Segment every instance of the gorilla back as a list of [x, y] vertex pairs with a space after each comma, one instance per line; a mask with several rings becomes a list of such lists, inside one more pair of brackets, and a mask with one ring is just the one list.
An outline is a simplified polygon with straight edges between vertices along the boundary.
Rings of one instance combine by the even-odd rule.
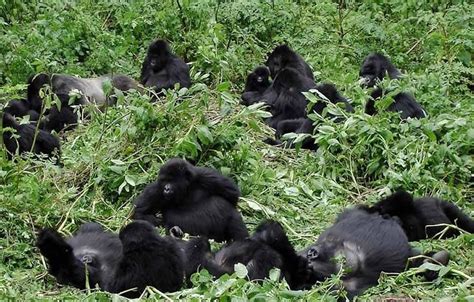
[[[370, 286], [376, 285], [381, 272], [397, 273], [403, 271], [412, 252], [407, 237], [398, 223], [391, 219], [385, 219], [377, 214], [370, 214], [363, 210], [357, 209], [350, 209], [340, 214], [334, 225], [321, 234], [316, 243], [307, 249], [307, 258], [315, 280], [325, 279], [343, 269], [345, 272], [342, 278], [344, 287], [351, 298], [361, 293]], [[344, 267], [333, 261], [336, 256], [341, 256], [345, 258], [345, 263]]]

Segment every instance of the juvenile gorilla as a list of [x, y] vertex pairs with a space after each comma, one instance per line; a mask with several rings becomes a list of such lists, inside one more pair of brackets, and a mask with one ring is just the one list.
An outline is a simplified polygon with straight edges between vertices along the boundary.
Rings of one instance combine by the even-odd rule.
[[[386, 74], [392, 79], [397, 79], [401, 77], [401, 72], [392, 64], [388, 58], [383, 55], [378, 53], [374, 53], [365, 58], [359, 73], [361, 79], [360, 81], [363, 87], [372, 87], [376, 86], [378, 82], [383, 80]], [[422, 107], [411, 94], [404, 92], [396, 94], [393, 98], [393, 103], [386, 110], [400, 113], [401, 119], [414, 118], [421, 118], [426, 117], [426, 113]], [[375, 88], [372, 92], [369, 100], [366, 105], [365, 112], [370, 115], [376, 114], [375, 101], [381, 98], [385, 92], [380, 88]]]
[[368, 212], [375, 212], [387, 216], [394, 217], [399, 220], [410, 241], [415, 241], [423, 239], [437, 237], [446, 238], [455, 236], [459, 234], [458, 230], [454, 228], [448, 228], [445, 233], [446, 225], [434, 226], [440, 224], [456, 225], [461, 229], [474, 234], [474, 220], [462, 212], [455, 204], [432, 197], [425, 197], [414, 200], [410, 194], [404, 191], [399, 191], [380, 201], [370, 207], [366, 208]]
[[[146, 220], [155, 225], [163, 225], [168, 231], [175, 226], [180, 227], [183, 231], [192, 235], [202, 235], [219, 241], [238, 240], [248, 236], [248, 232], [239, 213], [236, 208], [240, 193], [236, 184], [229, 178], [212, 169], [194, 166], [182, 159], [171, 159], [161, 167], [157, 181], [148, 185], [135, 202], [134, 219]], [[162, 220], [156, 217], [157, 212], [162, 215]]]
[[181, 288], [184, 280], [185, 265], [182, 253], [173, 238], [159, 236], [152, 225], [145, 221], [134, 221], [121, 230], [119, 236], [122, 244], [123, 254], [117, 266], [112, 278], [110, 278], [105, 286], [105, 290], [115, 293], [123, 292], [122, 295], [129, 298], [136, 298], [140, 296], [147, 286], [152, 286], [163, 292], [171, 292], [176, 291]]
[[309, 275], [309, 269], [305, 257], [298, 255], [289, 241], [282, 227], [278, 222], [272, 221], [266, 221], [259, 225], [252, 237], [242, 240], [235, 241], [226, 245], [205, 261], [201, 266], [207, 269], [212, 275], [219, 277], [225, 274], [229, 274], [233, 273], [235, 264], [240, 263], [244, 264], [248, 271], [248, 276], [250, 280], [262, 280], [268, 277], [270, 270], [274, 268], [279, 268], [288, 283], [292, 289], [300, 289], [306, 286], [307, 279]]
[[32, 121], [36, 121], [40, 118], [40, 113], [34, 110], [31, 105], [29, 101], [25, 99], [20, 99], [22, 100], [11, 100], [4, 109], [3, 112], [6, 113], [10, 114], [14, 117], [23, 117], [29, 115], [30, 119], [28, 120]]
[[[349, 299], [360, 294], [368, 288], [377, 284], [381, 272], [394, 273], [402, 272], [408, 263], [409, 257], [420, 254], [411, 248], [406, 235], [396, 220], [384, 218], [378, 214], [373, 214], [360, 209], [349, 209], [340, 214], [334, 225], [322, 233], [315, 244], [304, 251], [307, 257], [312, 273], [311, 281], [321, 281], [343, 270], [342, 282]], [[443, 264], [447, 264], [450, 255], [443, 251], [433, 254], [434, 261]], [[341, 256], [346, 260], [343, 265], [337, 262], [336, 258]], [[437, 274], [426, 273], [424, 277], [434, 279]], [[414, 261], [411, 266], [421, 265], [424, 261]]]
[[[113, 87], [122, 91], [127, 91], [133, 89], [138, 89], [137, 83], [132, 79], [124, 75], [103, 76], [96, 78], [81, 78], [69, 75], [61, 74], [54, 74], [50, 75], [43, 73], [32, 76], [28, 81], [27, 99], [34, 111], [41, 112], [43, 105], [43, 101], [39, 91], [46, 86], [50, 87], [52, 93], [56, 95], [61, 102], [61, 109], [53, 106], [50, 111], [45, 112], [46, 114], [44, 121], [41, 121], [42, 127], [46, 130], [56, 130], [58, 133], [69, 125], [72, 129], [77, 122], [77, 116], [73, 111], [72, 105], [85, 105], [89, 103], [94, 103], [100, 106], [107, 104], [112, 105], [115, 101], [114, 95], [108, 98], [103, 89], [103, 85], [106, 81], [110, 81]], [[71, 105], [70, 100], [73, 90], [79, 92], [77, 98]]]
[[35, 154], [42, 154], [46, 155], [50, 158], [55, 157], [59, 160], [60, 152], [60, 144], [58, 138], [46, 131], [40, 129], [39, 128], [35, 138], [36, 129], [37, 127], [35, 123], [21, 124], [17, 122], [15, 118], [10, 114], [5, 112], [3, 115], [3, 128], [11, 127], [15, 132], [11, 131], [3, 131], [3, 142], [6, 148], [8, 156], [11, 159], [13, 155], [31, 151]]
[[269, 69], [265, 66], [259, 66], [251, 73], [247, 77], [244, 90], [241, 96], [241, 104], [248, 106], [261, 101], [264, 100], [264, 95], [266, 91], [267, 91], [271, 84], [269, 78], [270, 74]]
[[[82, 225], [76, 234], [66, 240], [56, 231], [51, 229], [43, 229], [39, 234], [37, 241], [37, 245], [42, 255], [46, 258], [49, 265], [49, 273], [55, 277], [59, 283], [73, 286], [82, 289], [89, 287], [93, 287], [97, 284], [102, 288], [114, 274], [116, 267], [122, 256], [122, 245], [117, 235], [104, 231], [101, 226], [95, 223], [88, 223]], [[87, 279], [90, 284], [85, 284]]]
[[272, 79], [276, 78], [279, 72], [285, 68], [291, 68], [295, 69], [299, 72], [304, 76], [314, 81], [314, 77], [312, 71], [310, 67], [299, 54], [292, 50], [289, 46], [285, 45], [280, 45], [275, 48], [269, 55], [265, 64], [269, 68]]
[[[313, 120], [307, 118], [301, 118], [297, 119], [289, 119], [280, 121], [277, 125], [276, 130], [276, 140], [268, 139], [267, 142], [272, 145], [278, 145], [285, 144], [280, 139], [285, 133], [295, 133], [299, 134], [304, 133], [313, 135], [314, 129]], [[354, 112], [353, 108], [347, 100], [346, 98], [341, 95], [333, 84], [323, 83], [325, 84], [319, 84], [314, 88], [318, 91], [333, 104], [344, 103], [345, 109], [348, 112]], [[301, 148], [305, 149], [316, 150], [317, 146], [313, 138], [309, 137], [303, 140]], [[314, 113], [322, 114], [324, 109], [327, 107], [327, 102], [321, 101], [315, 104], [311, 110]], [[289, 147], [293, 147], [294, 145], [292, 141], [288, 143]], [[337, 117], [336, 121], [340, 121], [341, 119]]]
[[151, 43], [144, 61], [142, 67], [140, 79], [140, 83], [147, 87], [151, 87], [157, 92], [161, 92], [162, 89], [166, 89], [173, 88], [177, 82], [182, 89], [184, 87], [189, 88], [191, 84], [190, 74], [188, 65], [181, 59], [172, 53], [166, 41], [162, 40], [158, 40]]

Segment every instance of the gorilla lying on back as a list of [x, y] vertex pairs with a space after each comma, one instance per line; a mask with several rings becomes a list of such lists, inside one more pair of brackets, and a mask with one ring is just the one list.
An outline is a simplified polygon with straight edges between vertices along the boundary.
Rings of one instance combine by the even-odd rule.
[[[386, 74], [392, 79], [397, 79], [401, 77], [401, 72], [392, 64], [388, 58], [381, 54], [377, 53], [373, 53], [366, 57], [361, 67], [359, 74], [361, 78], [360, 83], [365, 87], [372, 87], [376, 86], [378, 82], [383, 80]], [[419, 103], [415, 99], [412, 95], [402, 92], [393, 97], [394, 101], [387, 109], [387, 110], [400, 113], [402, 119], [410, 118], [421, 118], [426, 116], [426, 113]], [[375, 106], [375, 101], [384, 95], [384, 91], [380, 88], [375, 88], [371, 95], [371, 99], [367, 102], [365, 110], [367, 114], [373, 115], [377, 113]]]
[[260, 224], [253, 235], [249, 238], [235, 241], [227, 244], [211, 256], [205, 257], [201, 257], [202, 261], [201, 268], [205, 268], [214, 276], [219, 277], [225, 274], [230, 274], [234, 272], [234, 264], [241, 263], [247, 267], [249, 280], [262, 280], [268, 277], [270, 270], [274, 268], [279, 268], [282, 274], [292, 289], [300, 289], [305, 287], [309, 273], [307, 262], [304, 256], [298, 255], [288, 239], [282, 227], [278, 222], [272, 221], [267, 221]]
[[[347, 210], [340, 214], [333, 226], [322, 233], [315, 244], [302, 252], [307, 256], [312, 273], [311, 281], [321, 281], [343, 270], [342, 282], [349, 299], [360, 294], [368, 288], [377, 284], [381, 272], [392, 273], [402, 272], [409, 263], [411, 267], [421, 265], [423, 261], [408, 262], [410, 256], [419, 256], [419, 253], [411, 248], [406, 235], [396, 220], [392, 219], [387, 219], [375, 213], [370, 213], [357, 208]], [[444, 251], [432, 254], [433, 261], [446, 265], [449, 260], [449, 254]], [[437, 275], [426, 271], [425, 278], [432, 280]], [[341, 256], [346, 259], [343, 266], [335, 260]]]
[[[8, 156], [11, 159], [13, 155], [17, 153], [19, 154], [30, 151], [36, 154], [43, 154], [49, 157], [57, 157], [58, 161], [60, 156], [60, 144], [58, 138], [46, 131], [37, 128], [36, 123], [21, 124], [16, 121], [15, 117], [10, 114], [5, 112], [3, 115], [3, 128], [11, 127], [15, 132], [9, 131], [3, 131], [3, 142], [6, 148]], [[35, 138], [35, 134], [38, 129], [38, 131]]]
[[158, 235], [152, 225], [145, 221], [135, 221], [123, 228], [118, 236], [112, 233], [104, 231], [101, 226], [95, 223], [83, 224], [75, 235], [65, 240], [59, 233], [51, 229], [45, 229], [40, 232], [37, 241], [37, 245], [42, 255], [47, 259], [50, 273], [56, 278], [59, 283], [71, 285], [81, 289], [98, 285], [101, 289], [131, 298], [139, 297], [144, 290], [146, 286], [152, 286], [161, 291], [168, 292], [175, 291], [181, 288], [185, 276], [189, 277], [193, 273], [197, 271], [209, 248], [208, 241], [198, 238], [187, 241]]
[[422, 239], [437, 237], [441, 234], [441, 238], [446, 238], [455, 236], [459, 234], [458, 230], [454, 228], [449, 228], [444, 232], [446, 225], [456, 225], [461, 229], [470, 233], [474, 233], [474, 220], [462, 212], [455, 204], [432, 197], [425, 197], [414, 200], [410, 194], [404, 191], [399, 191], [369, 207], [363, 207], [369, 212], [373, 212], [392, 217], [398, 219], [410, 241], [416, 241]]
[[142, 67], [140, 79], [140, 83], [147, 87], [152, 87], [158, 94], [163, 89], [169, 89], [174, 87], [176, 83], [179, 83], [181, 88], [185, 87], [190, 88], [191, 84], [189, 69], [188, 65], [181, 59], [172, 53], [166, 41], [162, 40], [158, 40], [151, 43], [144, 61]]
[[[148, 185], [135, 201], [134, 219], [146, 220], [155, 225], [163, 225], [168, 232], [174, 226], [180, 227], [183, 231], [192, 235], [202, 235], [219, 241], [238, 240], [248, 236], [248, 232], [239, 213], [236, 208], [240, 193], [236, 184], [229, 178], [224, 176], [214, 169], [193, 166], [187, 161], [175, 158], [170, 160], [162, 166], [159, 172], [158, 180]], [[157, 212], [163, 215], [161, 219], [156, 217]]]
[[[241, 104], [248, 106], [261, 101], [265, 101], [264, 97], [265, 93], [271, 85], [269, 78], [270, 75], [269, 70], [266, 66], [259, 66], [251, 73], [247, 77], [244, 90], [241, 96]], [[269, 100], [270, 102], [273, 100]]]
[[[284, 134], [291, 133], [295, 133], [300, 134], [304, 133], [313, 135], [314, 129], [313, 120], [307, 118], [289, 119], [280, 121], [277, 125], [275, 134], [276, 140], [271, 139], [267, 139], [266, 142], [272, 145], [278, 145], [285, 144], [280, 139]], [[348, 112], [354, 112], [353, 108], [347, 100], [346, 98], [341, 95], [333, 84], [324, 83], [316, 85], [315, 89], [321, 93], [329, 101], [334, 104], [340, 103], [344, 103], [345, 109]], [[316, 150], [317, 146], [315, 143], [314, 138], [308, 137], [303, 140], [301, 147], [304, 149]], [[322, 114], [324, 109], [327, 107], [327, 102], [321, 101], [313, 105], [311, 112]], [[293, 147], [294, 145], [292, 141], [288, 142], [288, 147]], [[338, 117], [336, 121], [341, 121]]]
[[310, 79], [314, 81], [314, 77], [312, 71], [310, 67], [299, 54], [292, 50], [289, 46], [285, 45], [280, 45], [275, 48], [269, 55], [265, 64], [269, 68], [272, 79], [276, 79], [279, 72], [285, 68], [292, 68], [297, 70], [301, 75]]
[[[51, 113], [46, 115], [42, 125], [44, 129], [60, 131], [67, 125], [71, 125], [71, 129], [77, 122], [77, 116], [73, 111], [72, 105], [85, 105], [89, 103], [94, 103], [100, 106], [107, 104], [112, 105], [115, 101], [114, 96], [107, 98], [102, 86], [106, 81], [110, 81], [113, 87], [122, 91], [127, 91], [133, 89], [138, 89], [137, 83], [132, 79], [124, 75], [103, 76], [96, 78], [81, 78], [69, 75], [61, 74], [54, 74], [50, 75], [43, 73], [32, 76], [28, 81], [28, 101], [31, 105], [34, 111], [41, 112], [43, 105], [43, 101], [39, 91], [46, 86], [51, 87], [51, 92], [57, 96], [61, 102], [61, 107], [60, 111], [55, 105], [51, 109]], [[71, 105], [70, 101], [72, 91], [77, 91], [79, 95]]]

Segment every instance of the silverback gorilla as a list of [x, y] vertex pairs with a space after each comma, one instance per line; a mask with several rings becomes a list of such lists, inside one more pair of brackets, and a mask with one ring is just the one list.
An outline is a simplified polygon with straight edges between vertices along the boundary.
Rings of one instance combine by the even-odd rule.
[[[248, 232], [239, 213], [236, 208], [240, 192], [234, 181], [213, 169], [192, 166], [188, 161], [176, 158], [170, 160], [162, 166], [159, 172], [158, 180], [148, 185], [135, 201], [134, 219], [146, 220], [155, 225], [163, 225], [168, 232], [174, 226], [180, 227], [183, 231], [192, 235], [200, 235], [220, 241], [224, 241], [242, 239], [248, 237]], [[162, 215], [161, 219], [155, 216], [158, 212]]]
[[140, 78], [140, 82], [143, 86], [153, 88], [158, 94], [163, 89], [173, 88], [177, 82], [182, 89], [184, 87], [189, 88], [191, 84], [189, 69], [188, 65], [181, 59], [172, 53], [166, 41], [162, 40], [158, 40], [151, 43], [148, 49], [147, 54], [143, 63]]

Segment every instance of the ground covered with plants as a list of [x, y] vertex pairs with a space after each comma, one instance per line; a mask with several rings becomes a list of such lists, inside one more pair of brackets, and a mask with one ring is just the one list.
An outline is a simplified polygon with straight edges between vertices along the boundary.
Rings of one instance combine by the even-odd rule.
[[[61, 137], [63, 167], [27, 158], [10, 161], [4, 156], [0, 159], [0, 299], [96, 299], [110, 296], [95, 290], [82, 291], [59, 285], [46, 272], [46, 266], [34, 244], [38, 228], [49, 226], [71, 235], [82, 222], [95, 221], [117, 232], [129, 220], [133, 201], [146, 184], [154, 180], [162, 163], [172, 157], [192, 158], [200, 165], [216, 168], [238, 181], [242, 194], [240, 208], [251, 231], [263, 219], [272, 217], [283, 224], [292, 242], [300, 249], [311, 244], [344, 208], [359, 204], [370, 204], [401, 187], [417, 196], [432, 195], [457, 203], [472, 218], [474, 211], [473, 197], [474, 101], [472, 92], [474, 73], [472, 65], [474, 6], [466, 1], [368, 1], [221, 1], [217, 0], [137, 1], [74, 1], [34, 0], [26, 2], [0, 0], [0, 93], [2, 105], [15, 96], [23, 96], [27, 77], [35, 72], [67, 73], [87, 77], [119, 72], [138, 78], [148, 43], [157, 38], [167, 38], [175, 52], [191, 64], [193, 86], [188, 90], [172, 91], [156, 103], [137, 93], [120, 98], [117, 105], [102, 113], [94, 113], [90, 119]], [[272, 147], [261, 142], [273, 132], [260, 120], [265, 111], [258, 107], [244, 107], [238, 103], [246, 75], [265, 60], [267, 53], [284, 41], [308, 60], [319, 80], [334, 83], [345, 96], [351, 99], [356, 112], [339, 124], [327, 121], [316, 136], [319, 147], [317, 152]], [[464, 234], [450, 240], [425, 240], [413, 244], [424, 249], [447, 249], [451, 254], [451, 262], [434, 283], [425, 282], [411, 270], [395, 276], [382, 275], [379, 285], [366, 291], [361, 299], [400, 297], [428, 300], [452, 299], [473, 300], [474, 235]], [[236, 299], [334, 299], [344, 293], [331, 291], [331, 287], [339, 282], [336, 277], [305, 291], [291, 291], [274, 276], [261, 284], [249, 282], [238, 273], [212, 282], [207, 271], [195, 275], [189, 288], [170, 294], [150, 292], [156, 299], [208, 299], [216, 297], [224, 301]], [[410, 90], [428, 113], [428, 118], [403, 122], [395, 113], [383, 113], [373, 117], [363, 114], [368, 95], [357, 83], [359, 67], [364, 57], [372, 51], [385, 52], [405, 74], [401, 81], [389, 83], [397, 91]]]

